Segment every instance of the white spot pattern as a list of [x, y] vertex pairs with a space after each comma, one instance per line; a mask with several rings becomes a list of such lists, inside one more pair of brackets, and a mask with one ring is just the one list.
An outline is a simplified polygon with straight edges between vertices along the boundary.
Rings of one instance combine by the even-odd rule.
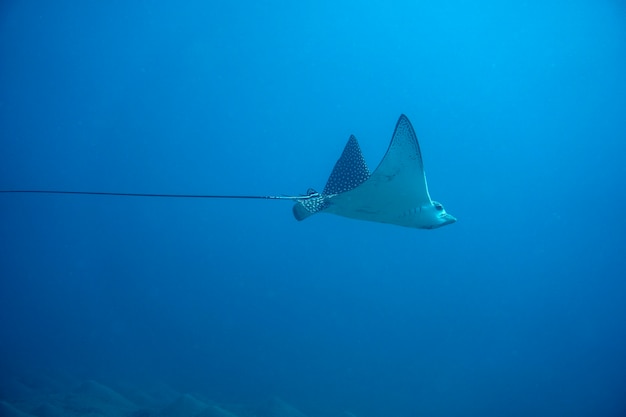
[[365, 161], [362, 155], [361, 150], [356, 138], [353, 134], [349, 139], [339, 159], [336, 163], [324, 189], [323, 195], [339, 194], [353, 189], [368, 179], [370, 174]]

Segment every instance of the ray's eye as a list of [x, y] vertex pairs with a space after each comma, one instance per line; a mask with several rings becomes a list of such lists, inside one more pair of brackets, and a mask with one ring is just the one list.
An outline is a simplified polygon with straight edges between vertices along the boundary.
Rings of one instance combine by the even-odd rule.
[[434, 203], [435, 208], [437, 211], [441, 211], [443, 210], [443, 206], [442, 205], [438, 203]]

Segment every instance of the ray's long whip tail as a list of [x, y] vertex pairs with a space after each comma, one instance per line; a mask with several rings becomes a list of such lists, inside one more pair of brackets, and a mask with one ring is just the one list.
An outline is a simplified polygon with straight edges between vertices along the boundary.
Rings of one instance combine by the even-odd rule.
[[255, 199], [278, 200], [287, 200], [296, 201], [307, 200], [319, 196], [319, 193], [312, 191], [305, 195], [295, 196], [261, 196], [239, 195], [208, 195], [186, 194], [164, 194], [142, 193], [99, 192], [93, 191], [75, 191], [53, 190], [0, 190], [2, 194], [16, 193], [27, 194], [48, 194], [81, 195], [112, 196], [137, 197], [175, 198], [219, 199]]

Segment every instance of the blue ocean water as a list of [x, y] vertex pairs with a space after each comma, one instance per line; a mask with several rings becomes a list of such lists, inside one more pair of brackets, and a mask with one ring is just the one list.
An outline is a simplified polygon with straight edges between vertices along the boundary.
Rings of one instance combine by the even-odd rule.
[[408, 114], [419, 137], [431, 193], [459, 222], [437, 230], [417, 230], [321, 215], [296, 223], [289, 203], [251, 200], [189, 200], [53, 195], [0, 194], [0, 389], [0, 398], [9, 401], [12, 383], [22, 375], [62, 371], [80, 378], [136, 384], [159, 380], [183, 392], [200, 392], [220, 402], [256, 403], [278, 395], [313, 417], [348, 411], [355, 416], [626, 416], [626, 64], [626, 4], [619, 0], [519, 2], [332, 1], [90, 2], [8, 1], [0, 6], [0, 188], [201, 194], [297, 195], [312, 187], [321, 190], [350, 133], [357, 136], [371, 169], [385, 152], [399, 114]]

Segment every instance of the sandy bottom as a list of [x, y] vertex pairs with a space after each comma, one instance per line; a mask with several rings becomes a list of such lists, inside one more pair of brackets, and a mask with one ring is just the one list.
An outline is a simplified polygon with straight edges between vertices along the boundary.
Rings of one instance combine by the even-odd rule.
[[[317, 417], [308, 416], [294, 406], [279, 398], [268, 399], [264, 404], [249, 405], [245, 404], [219, 404], [198, 394], [176, 392], [163, 384], [154, 384], [152, 388], [142, 390], [121, 384], [109, 386], [94, 380], [76, 381], [69, 377], [63, 378], [51, 378], [38, 376], [37, 379], [4, 381], [0, 389], [0, 417], [48, 417], [77, 416], [110, 417], [290, 417]], [[339, 412], [335, 417], [355, 417], [349, 412]]]

